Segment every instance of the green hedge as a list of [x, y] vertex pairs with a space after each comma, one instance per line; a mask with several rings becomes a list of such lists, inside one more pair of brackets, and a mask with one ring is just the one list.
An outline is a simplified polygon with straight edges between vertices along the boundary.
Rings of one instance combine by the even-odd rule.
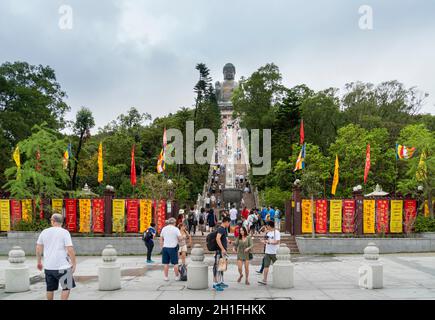
[[415, 225], [415, 232], [419, 233], [422, 232], [435, 232], [435, 220], [434, 218], [426, 217], [420, 215], [416, 218]]
[[47, 228], [51, 227], [50, 221], [37, 219], [36, 220], [28, 221], [21, 220], [15, 224], [12, 228], [13, 231], [41, 231]]

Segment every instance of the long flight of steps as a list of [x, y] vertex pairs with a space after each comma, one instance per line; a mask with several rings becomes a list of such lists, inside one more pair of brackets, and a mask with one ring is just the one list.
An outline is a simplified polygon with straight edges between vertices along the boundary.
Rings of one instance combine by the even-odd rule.
[[[281, 243], [285, 243], [289, 247], [292, 254], [298, 254], [299, 252], [296, 241], [294, 236], [290, 236], [290, 235], [281, 233]], [[192, 237], [192, 248], [196, 244], [200, 244], [204, 250], [205, 253], [208, 254], [215, 253], [208, 251], [206, 244], [206, 235], [202, 236], [201, 235], [197, 235]], [[253, 254], [264, 254], [264, 245], [261, 241], [262, 237], [261, 235], [254, 235], [254, 243]], [[229, 246], [229, 253], [232, 253], [232, 246]], [[229, 238], [234, 241], [234, 236], [230, 235]], [[191, 247], [189, 251], [190, 254]]]

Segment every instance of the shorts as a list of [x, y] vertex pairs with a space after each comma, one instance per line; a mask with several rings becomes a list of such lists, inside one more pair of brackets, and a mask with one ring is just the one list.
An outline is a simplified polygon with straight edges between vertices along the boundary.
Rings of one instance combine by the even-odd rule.
[[48, 292], [57, 291], [60, 283], [62, 290], [70, 290], [76, 286], [73, 276], [71, 267], [70, 269], [56, 270], [44, 270], [47, 289]]
[[173, 248], [168, 248], [164, 247], [162, 251], [162, 264], [168, 264], [177, 265], [178, 263], [178, 249], [177, 247]]
[[277, 254], [265, 254], [264, 259], [264, 267], [267, 268], [277, 260], [276, 255]]
[[230, 222], [231, 226], [235, 226], [237, 224], [237, 220], [231, 220], [231, 224]]
[[186, 254], [188, 250], [187, 249], [187, 245], [183, 245], [185, 246], [180, 246], [178, 253], [179, 251], [179, 253], [186, 252]]

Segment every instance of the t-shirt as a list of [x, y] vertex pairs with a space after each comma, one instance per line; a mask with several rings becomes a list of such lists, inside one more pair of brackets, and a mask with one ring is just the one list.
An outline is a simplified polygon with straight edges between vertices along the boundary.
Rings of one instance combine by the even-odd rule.
[[60, 227], [51, 227], [42, 231], [37, 240], [37, 245], [43, 245], [44, 269], [49, 270], [62, 270], [70, 268], [71, 264], [68, 257], [66, 247], [73, 246], [72, 241], [70, 234], [67, 230]]
[[225, 249], [226, 251], [227, 247], [227, 235], [228, 237], [227, 229], [221, 226], [217, 229], [217, 233], [220, 234], [221, 234], [221, 239], [222, 245]]
[[180, 230], [176, 227], [172, 225], [168, 225], [163, 228], [160, 235], [164, 239], [163, 246], [163, 247], [168, 248], [175, 248], [178, 244], [178, 237], [182, 235], [181, 234]]
[[242, 216], [246, 219], [247, 219], [249, 214], [249, 210], [248, 209], [244, 209], [242, 212]]
[[216, 197], [213, 195], [211, 198], [211, 200], [212, 202], [216, 202]]
[[145, 233], [145, 235], [148, 231], [151, 235], [152, 233], [152, 237], [151, 237], [147, 240], [145, 241], [149, 242], [153, 242], [153, 238], [156, 234], [156, 230], [152, 227], [149, 227]]
[[270, 209], [269, 213], [271, 221], [272, 220], [274, 220], [275, 212], [275, 210], [274, 209]]
[[208, 204], [210, 204], [210, 200], [212, 200], [208, 197], [205, 198], [205, 203]]
[[237, 209], [233, 208], [229, 211], [230, 215], [230, 219], [232, 220], [236, 220], [237, 218], [238, 213]]
[[267, 214], [267, 210], [265, 207], [261, 212], [261, 216], [264, 221], [265, 219]]
[[[266, 244], [265, 253], [268, 254], [276, 254], [278, 247], [279, 249], [279, 244]], [[280, 232], [275, 230], [274, 231], [270, 231], [266, 233], [268, 240], [280, 240]]]

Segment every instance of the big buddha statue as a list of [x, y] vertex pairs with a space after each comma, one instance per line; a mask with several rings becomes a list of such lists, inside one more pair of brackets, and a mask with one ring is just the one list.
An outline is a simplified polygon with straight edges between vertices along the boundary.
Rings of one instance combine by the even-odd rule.
[[217, 81], [215, 84], [215, 91], [218, 104], [221, 109], [232, 109], [232, 104], [231, 99], [234, 89], [238, 87], [238, 82], [234, 80], [236, 71], [234, 66], [232, 63], [228, 63], [224, 66], [223, 71], [224, 77], [224, 81], [222, 82]]

